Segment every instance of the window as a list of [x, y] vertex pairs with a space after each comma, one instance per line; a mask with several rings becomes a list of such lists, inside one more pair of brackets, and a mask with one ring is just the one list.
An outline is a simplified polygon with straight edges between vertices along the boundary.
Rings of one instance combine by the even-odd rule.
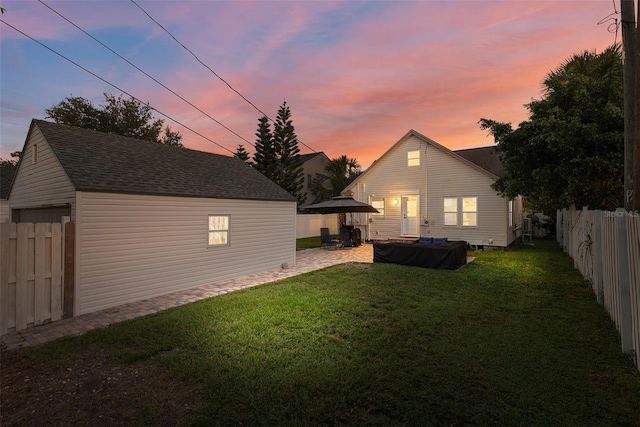
[[420, 152], [421, 151], [418, 150], [414, 151], [409, 151], [408, 154], [408, 166], [419, 166], [420, 164]]
[[508, 202], [508, 219], [509, 227], [513, 227], [513, 202], [512, 200]]
[[375, 200], [372, 200], [371, 205], [379, 211], [379, 213], [372, 213], [372, 215], [377, 216], [384, 216], [385, 212], [385, 203], [384, 199], [379, 199]]
[[473, 227], [477, 226], [477, 197], [463, 197], [462, 200], [463, 207], [462, 212], [462, 225], [465, 226]]
[[32, 148], [32, 163], [37, 163], [38, 159], [38, 144], [34, 144]]
[[457, 219], [457, 206], [458, 202], [457, 198], [444, 198], [444, 226], [455, 226], [458, 224]]
[[229, 215], [209, 215], [208, 220], [208, 246], [228, 245], [229, 239]]
[[464, 227], [477, 227], [477, 197], [463, 197], [459, 198], [444, 198], [444, 226], [457, 226], [460, 224]]

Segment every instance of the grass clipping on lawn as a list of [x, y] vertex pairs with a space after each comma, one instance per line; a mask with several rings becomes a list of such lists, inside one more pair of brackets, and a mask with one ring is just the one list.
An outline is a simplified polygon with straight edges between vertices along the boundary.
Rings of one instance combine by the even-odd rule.
[[640, 426], [640, 376], [628, 355], [621, 354], [619, 335], [603, 307], [598, 305], [587, 284], [572, 267], [572, 261], [550, 242], [538, 241], [535, 246], [509, 251], [477, 253], [475, 262], [457, 271], [443, 271], [385, 264], [347, 264], [205, 300], [35, 348], [2, 353], [1, 425], [262, 425], [443, 425]]

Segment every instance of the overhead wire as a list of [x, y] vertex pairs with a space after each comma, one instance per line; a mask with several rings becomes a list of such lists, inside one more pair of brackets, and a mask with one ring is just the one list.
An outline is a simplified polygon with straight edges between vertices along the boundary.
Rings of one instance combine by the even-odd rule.
[[[201, 60], [197, 55], [181, 42], [166, 28], [155, 19], [141, 6], [134, 0], [130, 0], [130, 2], [140, 9], [146, 16], [165, 32], [179, 45], [189, 53], [203, 66], [230, 88], [234, 92], [270, 121], [275, 123], [275, 121], [244, 96], [210, 67]], [[298, 142], [310, 150], [315, 153], [316, 151], [298, 138]]]
[[235, 153], [217, 142], [203, 135], [199, 132], [184, 124], [156, 108], [150, 106], [120, 87], [112, 83], [60, 53], [19, 29], [3, 20], [4, 19], [0, 19], [0, 23], [4, 24], [36, 43], [58, 56], [69, 62], [79, 68], [110, 86], [141, 103], [147, 105], [152, 110], [166, 118], [190, 131], [208, 141], [229, 152], [233, 155], [235, 155]]
[[617, 9], [615, 2], [615, 0], [612, 0], [613, 7], [615, 12], [609, 14], [598, 22], [597, 25], [602, 25], [608, 22], [614, 21], [607, 26], [607, 31], [614, 34], [614, 45], [617, 45], [617, 41], [619, 29], [621, 24], [617, 17], [620, 13]]
[[54, 9], [42, 0], [37, 0], [43, 5], [93, 40], [105, 48], [143, 74], [192, 107], [222, 127], [247, 143], [253, 146], [254, 144], [231, 129], [207, 113], [161, 82], [124, 57], [101, 41], [83, 29], [59, 12]]

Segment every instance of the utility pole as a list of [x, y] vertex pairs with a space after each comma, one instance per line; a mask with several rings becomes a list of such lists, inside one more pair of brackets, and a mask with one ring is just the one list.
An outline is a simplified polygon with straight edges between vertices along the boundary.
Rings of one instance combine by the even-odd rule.
[[637, 125], [638, 127], [636, 100], [636, 77], [635, 73], [637, 60], [636, 56], [636, 30], [634, 6], [634, 0], [621, 0], [621, 13], [623, 48], [624, 53], [623, 76], [624, 98], [624, 207], [626, 211], [630, 211], [634, 209], [634, 183], [636, 183], [635, 189], [638, 191], [638, 181], [634, 181], [634, 145]]
[[640, 213], [640, 1], [637, 8], [637, 13], [635, 37], [635, 110], [633, 158], [633, 188], [635, 188], [635, 197], [632, 196], [632, 210]]

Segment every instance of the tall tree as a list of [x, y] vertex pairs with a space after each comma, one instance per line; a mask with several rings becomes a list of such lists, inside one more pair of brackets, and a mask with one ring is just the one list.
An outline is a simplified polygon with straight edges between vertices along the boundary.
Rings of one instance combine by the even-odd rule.
[[271, 131], [269, 120], [267, 116], [264, 116], [259, 119], [259, 123], [256, 135], [257, 139], [255, 145], [255, 153], [253, 157], [255, 168], [268, 178], [275, 182], [276, 160], [273, 138]]
[[588, 205], [592, 208], [614, 209], [623, 205], [623, 111], [622, 58], [619, 46], [613, 46], [600, 53], [590, 52], [574, 55], [545, 77], [543, 98], [525, 105], [529, 112], [529, 120], [523, 122], [514, 130], [510, 124], [487, 119], [480, 119], [480, 126], [492, 134], [497, 144], [495, 150], [501, 155], [505, 173], [494, 183], [493, 188], [503, 195], [510, 198], [520, 195], [526, 196], [533, 205], [547, 212], [574, 204], [578, 206]]
[[331, 159], [329, 163], [324, 167], [328, 175], [328, 187], [325, 180], [321, 180], [316, 178], [312, 181], [310, 189], [316, 196], [314, 203], [329, 199], [340, 194], [357, 176], [361, 174], [361, 168], [358, 162], [355, 158], [349, 158], [345, 155]]
[[302, 192], [303, 186], [303, 170], [298, 155], [299, 154], [298, 139], [292, 122], [290, 109], [285, 100], [281, 106], [280, 106], [274, 126], [273, 137], [273, 144], [277, 161], [276, 178], [275, 182], [297, 198], [299, 204], [303, 203], [307, 194]]
[[250, 157], [249, 153], [246, 150], [242, 144], [239, 144], [236, 151], [235, 156], [236, 157], [249, 164], [251, 164]]
[[52, 119], [57, 123], [90, 129], [102, 132], [112, 133], [160, 143], [182, 147], [182, 135], [173, 131], [167, 125], [163, 131], [164, 119], [154, 119], [151, 107], [147, 104], [143, 104], [135, 99], [125, 99], [122, 95], [116, 96], [105, 93], [105, 105], [101, 108], [97, 108], [87, 99], [80, 97], [69, 97], [57, 104], [45, 110], [47, 117]]

